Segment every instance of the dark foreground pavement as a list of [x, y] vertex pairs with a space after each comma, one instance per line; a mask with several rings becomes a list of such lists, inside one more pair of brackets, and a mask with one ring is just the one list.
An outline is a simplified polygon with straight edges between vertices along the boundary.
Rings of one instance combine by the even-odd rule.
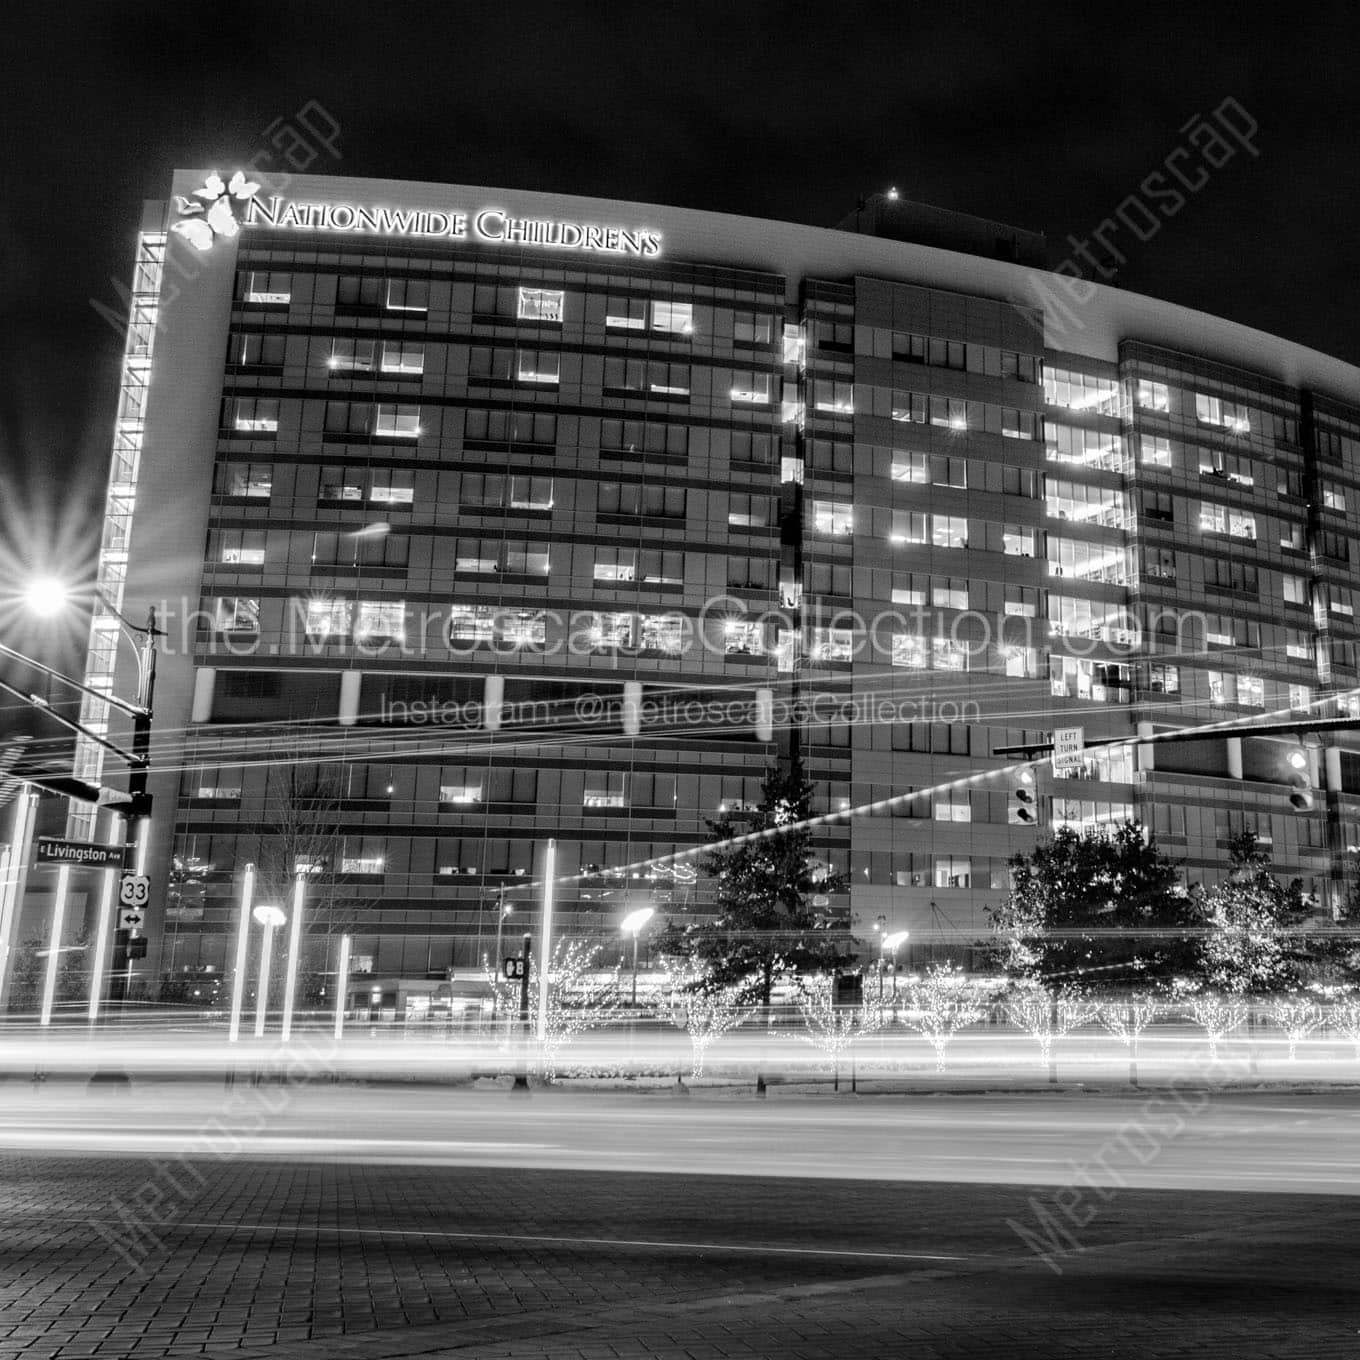
[[525, 1169], [226, 1160], [185, 1163], [8, 1153], [0, 1157], [0, 1357], [269, 1357], [273, 1360], [416, 1356], [745, 1357], [1323, 1357], [1360, 1355], [1360, 1198], [1124, 1189], [1090, 1200], [1096, 1215], [1046, 1265], [1006, 1222], [1013, 1218], [1038, 1231], [1032, 1199], [1056, 1211], [1049, 1188], [722, 1177]]

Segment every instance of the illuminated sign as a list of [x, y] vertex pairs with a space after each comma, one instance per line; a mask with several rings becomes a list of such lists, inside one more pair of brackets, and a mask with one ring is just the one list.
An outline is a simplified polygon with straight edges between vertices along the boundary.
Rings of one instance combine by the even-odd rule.
[[486, 208], [473, 213], [457, 210], [402, 209], [341, 203], [296, 202], [275, 196], [267, 199], [252, 197], [245, 206], [243, 225], [278, 229], [461, 240], [489, 244], [656, 258], [661, 252], [661, 234], [650, 230], [605, 226], [552, 219], [515, 217], [501, 208]]
[[176, 207], [181, 219], [172, 224], [171, 230], [184, 237], [200, 251], [208, 251], [217, 239], [234, 237], [239, 233], [240, 223], [236, 215], [237, 206], [252, 205], [260, 183], [247, 180], [239, 169], [226, 184], [215, 171], [210, 172], [202, 187], [194, 191], [193, 198], [176, 197]]

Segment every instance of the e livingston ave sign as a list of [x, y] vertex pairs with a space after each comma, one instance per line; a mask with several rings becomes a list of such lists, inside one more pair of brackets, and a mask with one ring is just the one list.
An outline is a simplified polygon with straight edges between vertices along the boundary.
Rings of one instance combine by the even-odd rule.
[[36, 862], [40, 864], [63, 864], [100, 869], [121, 868], [124, 861], [124, 848], [120, 846], [108, 846], [82, 842], [70, 841], [53, 837], [39, 837], [36, 842]]
[[662, 234], [646, 229], [605, 226], [552, 219], [516, 217], [497, 207], [475, 211], [410, 209], [338, 203], [296, 202], [276, 196], [253, 196], [246, 200], [242, 225], [248, 227], [462, 240], [483, 243], [652, 258], [661, 255]]

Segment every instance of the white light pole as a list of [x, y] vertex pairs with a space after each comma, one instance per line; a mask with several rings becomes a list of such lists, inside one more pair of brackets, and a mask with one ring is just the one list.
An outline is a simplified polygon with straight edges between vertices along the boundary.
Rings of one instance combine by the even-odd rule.
[[270, 974], [274, 933], [287, 919], [284, 913], [278, 906], [271, 904], [262, 904], [253, 911], [254, 919], [265, 928], [261, 948], [261, 958], [257, 983], [257, 1002], [254, 1034], [256, 1038], [263, 1037], [267, 1017]]
[[248, 941], [251, 917], [255, 870], [253, 863], [246, 863], [244, 874], [235, 957], [235, 964], [229, 1032], [229, 1042], [238, 1042], [245, 993]]
[[290, 928], [289, 949], [281, 1030], [281, 1040], [286, 1043], [290, 1040], [296, 992], [305, 890], [305, 877], [308, 870], [302, 869], [295, 874]]
[[50, 1026], [62, 952], [61, 945], [70, 875], [70, 864], [63, 863], [59, 867], [49, 935], [49, 945], [40, 1015], [40, 1026]]
[[546, 1039], [549, 978], [551, 955], [551, 938], [556, 852], [555, 839], [548, 839], [542, 905], [542, 923], [539, 968], [539, 1007], [537, 1035], [540, 1042]]
[[8, 999], [14, 938], [17, 930], [28, 873], [30, 848], [36, 815], [39, 790], [25, 783], [15, 798], [13, 829], [4, 860], [4, 874], [0, 881], [0, 1017], [4, 1014]]
[[341, 1039], [346, 1008], [351, 948], [351, 937], [347, 934], [341, 937], [340, 953], [337, 971], [337, 988], [334, 1018], [334, 1038], [337, 1042]]
[[632, 973], [631, 1004], [636, 1007], [639, 936], [641, 930], [655, 913], [655, 909], [649, 906], [635, 911], [626, 916], [621, 923], [621, 929], [625, 935], [632, 935]]
[[[96, 929], [96, 936], [90, 961], [90, 985], [87, 1015], [89, 1025], [97, 1025], [104, 990], [104, 971], [112, 925], [114, 895], [119, 873], [117, 869], [111, 867], [103, 870]], [[121, 820], [114, 816], [109, 843], [116, 845], [122, 835]]]
[[909, 931], [903, 930], [884, 937], [882, 943], [884, 951], [891, 951], [893, 966], [893, 996], [895, 1005], [897, 994], [897, 980], [896, 957], [897, 951], [906, 941], [909, 937]]

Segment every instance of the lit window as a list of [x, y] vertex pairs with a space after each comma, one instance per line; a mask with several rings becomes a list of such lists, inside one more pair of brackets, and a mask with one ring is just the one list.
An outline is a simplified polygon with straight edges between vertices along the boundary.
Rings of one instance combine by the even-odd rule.
[[368, 499], [373, 503], [394, 507], [412, 505], [414, 500], [413, 473], [409, 470], [375, 468], [372, 472]]
[[216, 600], [216, 625], [219, 630], [226, 632], [235, 632], [255, 634], [259, 632], [259, 598], [239, 597], [223, 597]]
[[320, 501], [358, 501], [363, 499], [364, 492], [362, 474], [352, 468], [331, 465], [323, 468], [320, 481]]
[[200, 785], [196, 790], [194, 796], [201, 800], [224, 801], [239, 801], [242, 793], [241, 786], [211, 785]]
[[733, 402], [757, 404], [769, 403], [770, 398], [770, 373], [745, 370], [735, 370], [733, 374], [733, 380], [729, 395]]
[[1172, 465], [1170, 444], [1168, 438], [1143, 435], [1141, 439], [1141, 460], [1144, 465], [1168, 468]]
[[1309, 686], [1298, 684], [1289, 684], [1289, 708], [1296, 711], [1307, 709], [1311, 703], [1311, 691]]
[[724, 654], [729, 655], [744, 655], [761, 656], [765, 654], [765, 649], [761, 626], [758, 621], [728, 620], [723, 625]]
[[1288, 603], [1303, 605], [1308, 603], [1306, 582], [1303, 578], [1290, 574], [1286, 574], [1282, 576], [1284, 600]]
[[1196, 393], [1196, 418], [1202, 423], [1222, 425], [1222, 403], [1219, 398]]
[[516, 376], [519, 381], [546, 384], [557, 384], [560, 379], [560, 355], [556, 352], [536, 350], [519, 350], [516, 356]]
[[636, 580], [636, 567], [637, 555], [635, 549], [601, 548], [597, 552], [594, 564], [593, 579], [598, 582], [631, 582]]
[[1207, 502], [1201, 502], [1199, 518], [1199, 527], [1202, 532], [1215, 533], [1226, 533], [1228, 528], [1228, 512], [1225, 506], [1217, 505]]
[[956, 888], [968, 888], [971, 884], [971, 861], [965, 857], [936, 857], [934, 872], [934, 885], [937, 889]]
[[347, 636], [350, 628], [350, 605], [347, 600], [331, 598], [309, 599], [306, 608], [306, 632], [310, 638], [322, 640]]
[[441, 785], [439, 792], [439, 802], [446, 805], [461, 806], [475, 805], [482, 801], [482, 785], [460, 784], [458, 785]]
[[688, 335], [693, 334], [693, 306], [689, 303], [682, 303], [663, 300], [657, 300], [652, 302], [652, 329], [663, 332]]
[[891, 480], [916, 484], [928, 484], [931, 480], [928, 454], [923, 453], [905, 453], [894, 457], [890, 467]]
[[560, 324], [563, 320], [564, 294], [563, 290], [556, 290], [532, 287], [521, 287], [518, 291], [518, 301], [517, 312], [518, 319]]
[[411, 375], [423, 374], [424, 369], [424, 345], [385, 341], [383, 345], [381, 364], [381, 372]]
[[1237, 681], [1237, 702], [1243, 706], [1258, 708], [1264, 708], [1265, 704], [1264, 689], [1264, 682], [1262, 678], [1257, 676], [1238, 676]]
[[590, 771], [586, 773], [582, 807], [593, 808], [622, 808], [626, 806], [626, 773], [619, 771]]
[[390, 311], [398, 311], [416, 314], [425, 314], [428, 310], [428, 282], [424, 280], [406, 279], [392, 279], [387, 281], [385, 306]]
[[272, 465], [266, 464], [230, 463], [223, 468], [220, 484], [223, 494], [229, 497], [268, 500], [272, 493]]
[[835, 414], [853, 414], [854, 408], [853, 383], [848, 381], [825, 379], [816, 379], [814, 383], [814, 397], [813, 404], [815, 410]]
[[850, 629], [814, 628], [812, 632], [810, 659], [814, 661], [829, 662], [849, 662], [853, 660], [855, 648], [854, 632]]
[[1344, 512], [1346, 508], [1346, 501], [1344, 491], [1339, 487], [1329, 484], [1324, 484], [1322, 490], [1323, 508]]
[[891, 641], [890, 660], [894, 666], [923, 670], [927, 668], [927, 651], [924, 639], [913, 633], [901, 633], [894, 636]]
[[633, 634], [633, 615], [627, 611], [596, 614], [592, 617], [587, 637], [591, 648], [597, 651], [614, 651], [627, 648], [631, 645]]
[[236, 398], [232, 424], [234, 430], [244, 432], [277, 432], [279, 425], [279, 401], [275, 398]]
[[1003, 530], [1003, 554], [1012, 556], [1035, 557], [1036, 534], [1033, 529], [1007, 525]]
[[247, 278], [244, 293], [244, 300], [249, 303], [262, 304], [288, 304], [291, 299], [291, 276], [287, 273], [251, 271]]
[[483, 546], [479, 544], [477, 550], [463, 554], [455, 555], [454, 573], [489, 574], [497, 572], [499, 568], [497, 557], [489, 554]]
[[932, 542], [934, 546], [944, 548], [966, 548], [968, 543], [968, 521], [965, 517], [934, 515], [932, 519]]
[[682, 651], [685, 625], [683, 617], [673, 614], [657, 615], [639, 615], [638, 620], [638, 644], [641, 651], [656, 652], [669, 655], [678, 654]]
[[952, 579], [932, 581], [930, 598], [932, 607], [965, 610], [969, 608], [969, 593], [967, 583]]
[[491, 642], [494, 636], [494, 623], [495, 609], [491, 606], [467, 606], [453, 605], [450, 609], [448, 630], [450, 641], [469, 642]]
[[406, 610], [404, 601], [359, 601], [357, 609], [354, 631], [355, 641], [360, 644], [389, 643], [404, 643], [406, 634]]
[[1137, 385], [1137, 404], [1142, 408], [1158, 412], [1165, 412], [1169, 410], [1169, 389], [1166, 384], [1139, 378]]
[[816, 533], [841, 536], [852, 534], [854, 514], [852, 505], [844, 503], [819, 501], [813, 501], [813, 523]]
[[498, 644], [516, 648], [543, 645], [546, 639], [546, 616], [542, 611], [513, 610], [500, 612], [496, 619], [496, 640]]
[[219, 561], [224, 564], [244, 566], [261, 566], [265, 560], [265, 534], [261, 531], [250, 531], [232, 530], [222, 532]]
[[966, 645], [948, 638], [936, 637], [931, 640], [931, 648], [933, 667], [938, 670], [963, 671], [968, 670], [968, 651]]
[[332, 349], [326, 365], [332, 370], [338, 372], [353, 371], [371, 371], [374, 366], [375, 343], [371, 340], [358, 340], [350, 338], [335, 338], [332, 343]]
[[376, 408], [374, 427], [375, 436], [391, 438], [414, 439], [421, 434], [420, 406], [398, 405], [379, 403]]

